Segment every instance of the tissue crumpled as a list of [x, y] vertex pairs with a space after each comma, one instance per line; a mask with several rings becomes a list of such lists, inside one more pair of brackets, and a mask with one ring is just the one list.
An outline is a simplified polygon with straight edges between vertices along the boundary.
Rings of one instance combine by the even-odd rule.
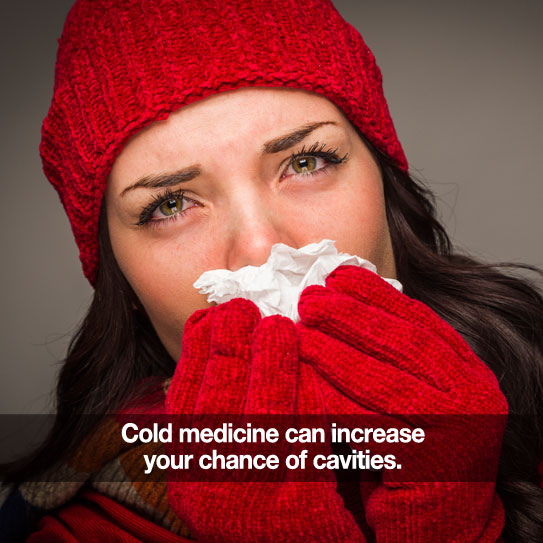
[[[345, 253], [338, 253], [333, 240], [325, 239], [318, 243], [311, 243], [297, 250], [280, 242], [273, 245], [267, 262], [258, 267], [249, 265], [234, 271], [223, 269], [212, 270], [204, 272], [193, 285], [201, 294], [207, 294], [207, 302], [220, 304], [235, 298], [244, 298], [253, 301], [260, 310], [263, 317], [279, 314], [298, 322], [299, 318], [297, 306], [302, 291], [309, 285], [324, 285], [326, 277], [336, 268], [341, 265], [353, 265], [368, 269], [376, 274], [376, 268], [370, 261]], [[396, 280], [383, 278], [398, 290], [402, 291], [402, 284]]]

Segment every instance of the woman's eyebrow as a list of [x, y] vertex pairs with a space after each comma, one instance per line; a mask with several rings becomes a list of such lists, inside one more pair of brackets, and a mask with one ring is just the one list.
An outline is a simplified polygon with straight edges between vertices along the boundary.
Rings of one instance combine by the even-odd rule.
[[263, 152], [268, 154], [277, 153], [287, 149], [300, 142], [312, 132], [316, 129], [324, 125], [330, 125], [328, 124], [336, 125], [335, 121], [323, 121], [321, 122], [307, 124], [300, 128], [283, 136], [274, 139], [267, 142], [263, 145]]
[[183, 182], [189, 181], [201, 174], [200, 170], [198, 166], [191, 166], [173, 173], [145, 176], [141, 178], [133, 184], [125, 188], [120, 194], [121, 198], [129, 191], [139, 188], [158, 188], [171, 187]]
[[[125, 188], [120, 195], [122, 197], [127, 193], [138, 188], [160, 188], [171, 187], [176, 185], [193, 179], [198, 176], [201, 172], [198, 166], [190, 166], [177, 172], [147, 176], [141, 178], [133, 184]], [[302, 141], [311, 133], [318, 128], [325, 125], [336, 125], [335, 121], [323, 121], [314, 123], [307, 124], [283, 136], [270, 140], [263, 145], [263, 149], [264, 153], [269, 154], [277, 153], [287, 149]]]

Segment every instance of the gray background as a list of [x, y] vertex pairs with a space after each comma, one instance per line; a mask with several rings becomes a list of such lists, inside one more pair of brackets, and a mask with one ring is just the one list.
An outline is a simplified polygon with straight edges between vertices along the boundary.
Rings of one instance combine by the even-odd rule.
[[[542, 220], [543, 189], [540, 180], [540, 158], [543, 153], [542, 120], [543, 1], [539, 0], [432, 1], [335, 1], [342, 15], [361, 31], [383, 71], [385, 91], [396, 127], [412, 168], [429, 183], [439, 199], [440, 214], [457, 246], [485, 260], [525, 262], [543, 266]], [[44, 178], [38, 154], [40, 126], [51, 99], [56, 42], [72, 0], [5, 0], [0, 3], [2, 73], [1, 98], [2, 246], [1, 286], [2, 302], [0, 377], [0, 413], [36, 413], [52, 411], [51, 392], [58, 366], [74, 328], [83, 315], [93, 293], [80, 270], [77, 249], [56, 193]]]

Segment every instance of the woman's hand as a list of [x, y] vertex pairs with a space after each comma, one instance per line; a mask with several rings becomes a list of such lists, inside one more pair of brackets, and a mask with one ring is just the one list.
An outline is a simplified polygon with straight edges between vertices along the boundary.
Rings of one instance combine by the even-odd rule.
[[[249, 300], [235, 299], [224, 304], [194, 313], [185, 326], [182, 353], [166, 399], [167, 413], [171, 415], [183, 414], [202, 415], [208, 414], [255, 415], [310, 413], [320, 410], [317, 377], [312, 368], [298, 365], [298, 349], [295, 325], [291, 320], [278, 316], [261, 318], [258, 308]], [[345, 541], [362, 543], [366, 540], [337, 492], [335, 483], [287, 482], [172, 482], [168, 483], [168, 495], [171, 506], [186, 523], [198, 541], [228, 542], [314, 542]], [[269, 453], [272, 446], [266, 446]]]
[[[354, 266], [340, 266], [328, 277], [325, 287], [311, 286], [303, 291], [299, 304], [300, 321], [297, 326], [301, 361], [311, 364], [322, 378], [321, 386], [329, 417], [346, 426], [355, 424], [346, 414], [391, 416], [392, 425], [403, 427], [431, 421], [425, 445], [413, 444], [403, 452], [405, 463], [427, 475], [425, 482], [414, 482], [399, 471], [383, 470], [383, 483], [365, 497], [366, 516], [379, 541], [394, 542], [443, 541], [498, 541], [504, 523], [503, 508], [494, 488], [494, 479], [481, 478], [481, 473], [495, 474], [507, 412], [507, 403], [492, 372], [477, 357], [456, 331], [425, 305], [402, 294], [372, 272]], [[416, 415], [433, 415], [425, 418]]]

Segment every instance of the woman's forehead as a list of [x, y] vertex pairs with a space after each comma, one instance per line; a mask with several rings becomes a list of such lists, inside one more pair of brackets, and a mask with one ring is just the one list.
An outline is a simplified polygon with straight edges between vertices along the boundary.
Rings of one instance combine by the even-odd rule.
[[[325, 97], [317, 93], [298, 89], [250, 87], [214, 94], [171, 113], [167, 119], [151, 123], [131, 138], [131, 141], [144, 137], [150, 132], [157, 134], [168, 131], [174, 124], [181, 125], [187, 130], [192, 128], [194, 135], [207, 128], [231, 125], [232, 129], [239, 127], [252, 128], [256, 130], [272, 125], [276, 127], [283, 126], [287, 129], [298, 121], [305, 119], [309, 122], [318, 117], [327, 116], [337, 120], [346, 118], [338, 107]], [[193, 134], [185, 132], [185, 138]]]
[[241, 142], [254, 149], [264, 149], [270, 142], [295, 133], [303, 132], [304, 127], [308, 127], [308, 134], [314, 126], [329, 127], [329, 131], [333, 129], [345, 129], [351, 125], [339, 108], [326, 98], [318, 94], [301, 90], [260, 88], [245, 88], [213, 95], [184, 107], [170, 114], [167, 119], [151, 123], [132, 137], [116, 159], [112, 172], [121, 165], [135, 160], [139, 161], [147, 154], [152, 154], [159, 158], [182, 149], [187, 151], [199, 149], [215, 151], [219, 148], [233, 151], [238, 149]]

